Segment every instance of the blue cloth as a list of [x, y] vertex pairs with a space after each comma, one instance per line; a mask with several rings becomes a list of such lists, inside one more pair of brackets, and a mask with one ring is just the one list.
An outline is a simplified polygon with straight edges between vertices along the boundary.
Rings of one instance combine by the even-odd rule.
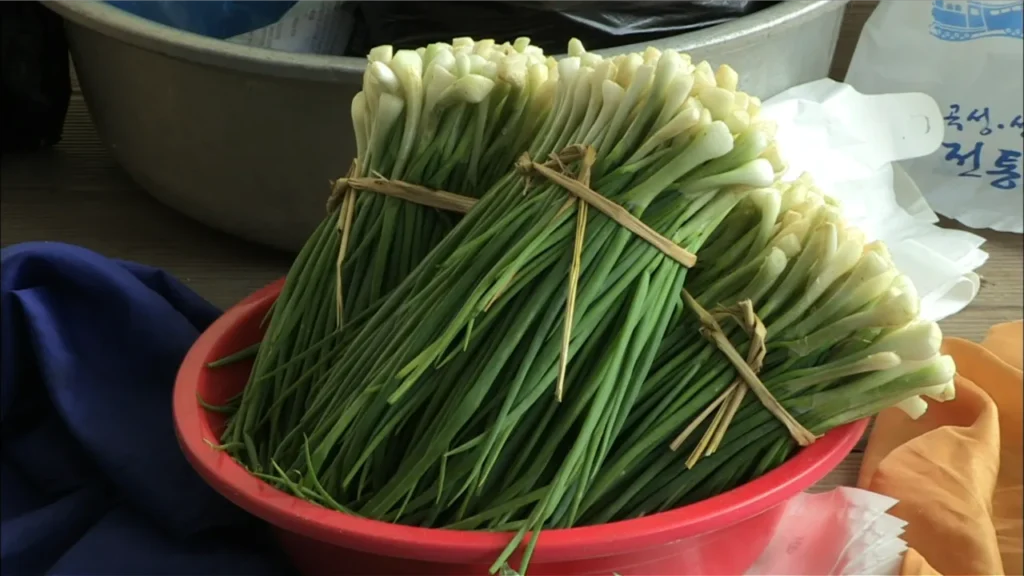
[[295, 4], [295, 0], [151, 0], [109, 0], [108, 3], [130, 13], [155, 22], [189, 32], [219, 39], [226, 39], [272, 25], [280, 20]]
[[2, 435], [2, 462], [0, 466], [0, 573], [15, 575], [247, 575], [280, 574], [286, 570], [263, 524], [229, 503], [201, 480], [182, 455], [173, 430], [171, 396], [177, 367], [195, 339], [221, 312], [163, 271], [135, 263], [110, 259], [85, 249], [58, 243], [29, 243], [6, 248], [0, 254], [0, 350], [0, 416]]

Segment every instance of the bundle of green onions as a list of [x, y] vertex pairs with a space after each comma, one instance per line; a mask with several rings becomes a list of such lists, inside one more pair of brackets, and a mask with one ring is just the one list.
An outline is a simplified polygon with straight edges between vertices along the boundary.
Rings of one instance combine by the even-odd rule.
[[[390, 45], [377, 48], [370, 53], [362, 90], [352, 100], [352, 116], [357, 146], [354, 176], [383, 178], [475, 198], [505, 174], [497, 167], [510, 165], [539, 129], [556, 85], [555, 63], [524, 37], [512, 44], [458, 37], [451, 45], [437, 43], [416, 51], [400, 50], [393, 54]], [[353, 315], [365, 310], [400, 283], [454, 225], [453, 214], [378, 194], [354, 194], [355, 186], [347, 186], [346, 201], [355, 197], [351, 204], [339, 207], [339, 217], [350, 230], [347, 235], [350, 244], [342, 268], [344, 293], [342, 310]], [[333, 213], [327, 220], [332, 225], [340, 221]], [[350, 180], [342, 179], [335, 186], [345, 186]]]
[[[516, 532], [491, 571], [498, 571], [531, 532], [522, 560], [524, 572], [542, 528], [575, 526], [639, 516], [719, 493], [770, 469], [829, 429], [894, 404], [919, 415], [924, 396], [951, 398], [953, 364], [937, 352], [940, 335], [935, 324], [917, 322], [917, 297], [910, 283], [896, 272], [884, 247], [844, 224], [839, 210], [806, 179], [776, 184], [784, 167], [772, 140], [774, 127], [758, 118], [759, 101], [737, 90], [737, 74], [668, 50], [601, 58], [574, 41], [557, 68], [553, 100], [527, 152], [400, 284], [338, 341], [322, 340], [314, 361], [298, 347], [278, 368], [312, 376], [290, 379], [285, 387], [249, 387], [224, 436], [224, 447], [249, 470], [286, 491], [346, 513], [421, 526]], [[275, 410], [287, 404], [295, 413], [285, 422]]]
[[[368, 313], [423, 260], [427, 253], [449, 233], [461, 214], [375, 192], [380, 187], [421, 193], [438, 191], [449, 200], [437, 205], [463, 211], [504, 173], [496, 167], [510, 165], [541, 127], [555, 87], [554, 62], [523, 37], [512, 44], [459, 38], [449, 44], [434, 44], [412, 52], [383, 46], [371, 51], [361, 90], [350, 104], [358, 153], [348, 177], [336, 181], [327, 216], [304, 246], [288, 274], [279, 299], [275, 303], [251, 373], [249, 388], [272, 387], [276, 396], [298, 378], [317, 376], [316, 366], [328, 351], [327, 342], [338, 343], [342, 324], [350, 324]], [[276, 421], [283, 416], [286, 426], [295, 424], [302, 402], [273, 406]], [[305, 353], [302, 361], [284, 365], [286, 360]], [[271, 407], [259, 404], [251, 414]]]
[[[598, 523], [665, 510], [708, 497], [749, 481], [783, 462], [799, 444], [799, 436], [786, 427], [786, 417], [766, 409], [759, 400], [744, 394], [747, 388], [733, 364], [723, 362], [714, 335], [726, 336], [741, 353], [759, 347], [760, 385], [813, 436], [896, 405], [915, 419], [927, 410], [922, 395], [941, 402], [955, 397], [953, 359], [939, 354], [942, 335], [936, 323], [918, 320], [918, 297], [910, 281], [896, 271], [883, 243], [865, 243], [863, 233], [845, 225], [838, 208], [805, 177], [755, 192], [724, 221], [701, 253], [714, 256], [688, 280], [687, 307], [663, 342], [651, 374], [642, 385], [618, 443], [606, 463], [615, 474], [603, 474], [586, 495], [579, 522]], [[762, 330], [748, 329], [759, 322]]]

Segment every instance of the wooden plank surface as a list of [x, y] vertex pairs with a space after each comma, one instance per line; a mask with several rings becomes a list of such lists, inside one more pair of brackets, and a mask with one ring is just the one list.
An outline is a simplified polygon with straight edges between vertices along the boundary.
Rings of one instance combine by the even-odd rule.
[[842, 80], [845, 76], [851, 60], [861, 31], [865, 23], [878, 4], [877, 0], [852, 0], [846, 6], [830, 74], [833, 79]]
[[[168, 270], [213, 303], [224, 308], [285, 273], [289, 262], [289, 256], [235, 239], [186, 219], [147, 196], [118, 168], [97, 137], [80, 94], [75, 93], [69, 109], [63, 142], [51, 151], [37, 154], [4, 156], [0, 168], [0, 245], [32, 241], [58, 241], [78, 244], [112, 257], [136, 260]], [[980, 341], [991, 325], [1022, 317], [1022, 245], [1020, 236], [982, 231], [990, 258], [980, 271], [984, 281], [978, 297], [966, 310], [941, 323], [945, 334]], [[848, 6], [832, 75], [842, 79], [859, 31], [875, 3], [855, 1]], [[854, 483], [861, 458], [861, 446], [816, 488], [820, 490]]]

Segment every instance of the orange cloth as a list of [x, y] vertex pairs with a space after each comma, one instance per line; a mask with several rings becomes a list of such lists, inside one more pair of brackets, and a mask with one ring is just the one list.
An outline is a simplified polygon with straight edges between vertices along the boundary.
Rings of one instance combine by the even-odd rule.
[[1022, 405], [1022, 347], [1024, 343], [1024, 324], [1020, 321], [994, 326], [981, 345], [955, 338], [947, 338], [943, 345], [944, 353], [952, 355], [957, 365], [956, 400], [944, 403], [930, 402], [928, 412], [915, 422], [894, 408], [879, 414], [870, 437], [858, 481], [860, 487], [898, 499], [900, 503], [889, 512], [908, 522], [904, 538], [911, 547], [901, 567], [904, 575], [942, 574], [949, 575], [1021, 575], [1022, 571]]

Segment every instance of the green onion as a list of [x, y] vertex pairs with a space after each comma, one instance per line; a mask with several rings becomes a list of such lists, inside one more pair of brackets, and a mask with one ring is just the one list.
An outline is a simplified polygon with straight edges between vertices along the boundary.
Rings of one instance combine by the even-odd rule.
[[[338, 254], [335, 213], [302, 251], [278, 302], [249, 384], [222, 440], [226, 451], [256, 474], [284, 490], [344, 513], [419, 526], [514, 532], [490, 572], [509, 572], [508, 558], [525, 545], [519, 572], [525, 573], [542, 530], [608, 522], [667, 510], [729, 490], [777, 466], [804, 444], [833, 428], [896, 405], [915, 418], [933, 401], [952, 400], [955, 365], [938, 351], [942, 336], [935, 324], [919, 320], [917, 293], [883, 247], [844, 222], [840, 208], [805, 176], [789, 183], [777, 180], [786, 168], [773, 141], [775, 127], [759, 118], [760, 101], [739, 91], [736, 71], [655, 49], [607, 58], [587, 53], [576, 40], [558, 63], [527, 68], [532, 101], [512, 106], [535, 121], [535, 128], [504, 132], [505, 106], [484, 102], [493, 97], [507, 103], [515, 89], [489, 85], [492, 43], [461, 40], [412, 52], [375, 51], [357, 108], [368, 114], [355, 122], [364, 169], [481, 199], [450, 229], [423, 217], [429, 210], [379, 195], [359, 194], [350, 238], [354, 247], [342, 270], [344, 329], [339, 330], [331, 263]], [[577, 190], [585, 185], [683, 251], [698, 254], [695, 269], [609, 216], [613, 212]], [[390, 95], [422, 84], [422, 103], [400, 105]], [[522, 77], [513, 53], [492, 70]], [[418, 239], [436, 237], [430, 249], [408, 256]], [[423, 62], [451, 62], [419, 74]]]
[[[704, 292], [695, 297], [708, 309], [749, 298], [768, 327], [768, 352], [761, 380], [783, 406], [815, 434], [875, 413], [885, 407], [898, 406], [917, 418], [927, 406], [920, 394], [942, 402], [954, 398], [952, 359], [939, 353], [941, 334], [936, 324], [917, 320], [917, 298], [912, 285], [896, 273], [883, 245], [865, 242], [859, 231], [843, 227], [834, 207], [824, 201], [791, 203], [798, 217], [818, 222], [803, 235], [804, 247], [788, 259], [779, 248], [761, 249], [753, 234], [737, 243], [737, 227], [747, 230], [765, 229], [751, 220], [762, 217], [775, 223], [776, 235], [792, 236], [795, 218], [772, 208], [787, 205], [785, 184], [767, 192], [778, 196], [779, 202], [756, 202], [753, 194], [725, 220], [705, 249], [720, 254], [735, 253], [743, 264], [722, 275], [713, 267], [696, 271], [689, 284]], [[610, 459], [611, 473], [586, 496], [584, 522], [597, 523], [680, 506], [751, 480], [745, 468], [750, 461], [780, 461], [778, 453], [791, 454], [797, 445], [784, 428], [751, 397], [744, 400], [716, 449], [703, 454], [697, 465], [674, 452], [654, 449], [670, 445], [684, 427], [715, 403], [737, 377], [733, 367], [716, 359], [715, 347], [699, 335], [700, 322], [686, 312], [666, 338], [634, 412], [627, 417], [627, 433]], [[701, 447], [701, 435], [695, 432], [676, 444], [676, 452], [689, 453]], [[708, 492], [706, 478], [712, 473], [729, 479]], [[804, 178], [798, 184], [800, 194], [821, 194]], [[750, 448], [750, 429], [760, 429], [759, 449]], [[737, 328], [729, 332], [736, 342], [745, 343]], [[721, 457], [746, 450], [747, 457]], [[707, 434], [713, 423], [695, 428]]]
[[[320, 481], [337, 501], [368, 517], [427, 518], [430, 525], [455, 524], [543, 488], [543, 497], [502, 513], [489, 524], [522, 523], [518, 538], [549, 525], [574, 525], [586, 492], [599, 477], [667, 328], [688, 271], [599, 212], [587, 216], [565, 382], [566, 398], [560, 405], [552, 393], [562, 352], [562, 324], [576, 227], [575, 204], [562, 187], [535, 178], [526, 194], [522, 177], [512, 173], [493, 186], [453, 233], [459, 241], [443, 241], [383, 304], [384, 309], [359, 326], [349, 345], [338, 347], [326, 375], [310, 388], [314, 395], [294, 430], [305, 430], [313, 450], [310, 469], [300, 456], [297, 436], [277, 443], [272, 426], [243, 428], [276, 463]], [[609, 87], [620, 59], [605, 60], [586, 54], [561, 60], [553, 106], [528, 153], [542, 160], [571, 143], [593, 146], [599, 152], [591, 176], [594, 188], [685, 249], [695, 252], [750, 189], [771, 184], [775, 173], [757, 157], [764, 147], [748, 147], [730, 156], [736, 139], [725, 122], [713, 119], [699, 94], [682, 100], [667, 90], [695, 69], [684, 56], [670, 51], [636, 67], [622, 93]], [[693, 173], [702, 180], [729, 173], [725, 183], [690, 193], [675, 186]], [[669, 138], [662, 129], [678, 114], [661, 112], [667, 102], [695, 121]], [[532, 421], [547, 434], [534, 440], [525, 436], [522, 424]], [[608, 114], [587, 110], [613, 93]], [[512, 468], [531, 482], [508, 482]], [[698, 171], [718, 158], [719, 172]], [[529, 441], [534, 448], [527, 454], [515, 448]], [[743, 140], [762, 141], [747, 128]], [[268, 460], [246, 463], [264, 469]]]
[[[548, 79], [551, 62], [525, 38], [514, 45], [462, 39], [454, 45], [434, 44], [420, 51], [393, 50], [386, 46], [372, 50], [363, 80], [363, 90], [352, 100], [352, 116], [358, 152], [351, 178], [377, 176], [476, 197], [504, 174], [496, 166], [508, 166], [539, 126], [555, 79]], [[323, 375], [321, 362], [332, 349], [321, 344], [328, 340], [338, 345], [341, 325], [351, 325], [377, 308], [382, 297], [395, 288], [451, 230], [459, 215], [370, 192], [346, 194], [331, 210], [303, 248], [289, 272], [258, 352], [238, 415], [229, 423], [230, 441], [240, 443], [269, 411], [268, 442], [277, 443], [298, 423], [308, 399], [308, 385]], [[252, 469], [270, 472], [269, 453], [261, 452]], [[288, 361], [312, 348], [318, 348], [301, 362]]]

